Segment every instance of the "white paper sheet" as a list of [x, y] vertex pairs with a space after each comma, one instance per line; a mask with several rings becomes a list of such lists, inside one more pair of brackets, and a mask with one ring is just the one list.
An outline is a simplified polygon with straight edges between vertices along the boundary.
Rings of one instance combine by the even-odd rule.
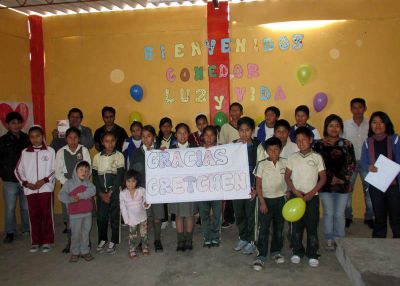
[[374, 166], [377, 168], [377, 172], [369, 172], [365, 178], [365, 181], [372, 185], [383, 192], [387, 192], [386, 191], [392, 182], [400, 172], [400, 165], [384, 156], [380, 155], [376, 161]]

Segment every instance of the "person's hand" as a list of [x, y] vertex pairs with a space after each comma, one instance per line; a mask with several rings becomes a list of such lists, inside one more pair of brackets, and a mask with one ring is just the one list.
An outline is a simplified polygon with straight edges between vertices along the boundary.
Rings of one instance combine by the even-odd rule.
[[110, 198], [108, 194], [109, 193], [100, 193], [99, 195], [101, 199], [104, 203], [109, 204], [110, 202]]
[[32, 190], [36, 190], [36, 184], [28, 183], [27, 182], [26, 187]]
[[369, 165], [369, 169], [368, 167], [369, 172], [376, 172], [379, 170], [373, 165]]
[[37, 181], [35, 185], [36, 190], [37, 189], [40, 189], [46, 182], [45, 183], [44, 179]]
[[266, 214], [268, 211], [267, 205], [266, 205], [265, 201], [262, 201], [260, 205], [260, 212], [264, 214]]
[[344, 181], [340, 179], [335, 176], [332, 178], [332, 180], [331, 185], [344, 184]]
[[147, 209], [151, 206], [149, 204], [145, 202], [144, 204], [144, 208]]
[[291, 191], [294, 193], [296, 197], [303, 198], [304, 196], [305, 195], [301, 192], [296, 190]]
[[286, 191], [285, 195], [287, 199], [289, 199], [291, 195], [291, 191]]
[[252, 188], [251, 191], [250, 196], [251, 194], [251, 200], [255, 199], [257, 195], [256, 189], [254, 188]]
[[78, 202], [80, 199], [78, 195], [74, 195], [76, 196], [73, 196], [75, 202]]
[[161, 149], [160, 150], [164, 151], [164, 150], [168, 149], [164, 146], [159, 148]]
[[314, 196], [315, 194], [314, 192], [310, 192], [306, 194], [304, 194], [303, 198], [306, 202], [310, 201]]
[[53, 139], [59, 138], [58, 137], [58, 131], [59, 130], [55, 129], [52, 131], [52, 135]]

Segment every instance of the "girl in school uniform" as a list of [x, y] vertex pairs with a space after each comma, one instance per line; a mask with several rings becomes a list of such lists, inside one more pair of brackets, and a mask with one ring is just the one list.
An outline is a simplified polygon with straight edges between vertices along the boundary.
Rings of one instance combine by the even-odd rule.
[[[184, 202], [182, 203], [175, 203], [169, 204], [169, 208], [172, 214], [175, 214], [176, 218], [177, 244], [177, 251], [193, 250], [193, 244], [192, 242], [193, 238], [193, 229], [195, 208], [195, 204], [192, 202]], [[184, 123], [181, 123], [176, 126], [176, 133], [177, 141], [176, 145], [170, 146], [171, 149], [180, 148], [184, 148], [197, 147], [189, 144], [188, 140], [190, 132], [190, 129], [188, 125]]]
[[[160, 120], [159, 125], [159, 132], [156, 138], [154, 148], [157, 149], [163, 150], [171, 148], [171, 146], [175, 146], [177, 144], [177, 140], [175, 135], [172, 131], [172, 127], [173, 127], [171, 118], [165, 117]], [[168, 226], [168, 204], [164, 204], [164, 219], [162, 219], [162, 223], [161, 228], [164, 229]], [[176, 227], [175, 220], [175, 215], [171, 213], [171, 222], [174, 229]]]
[[[374, 113], [370, 116], [368, 137], [364, 143], [362, 148], [361, 161], [361, 165], [366, 172], [377, 172], [378, 170], [374, 165], [379, 156], [383, 155], [399, 164], [400, 164], [400, 141], [398, 136], [394, 134], [394, 128], [392, 122], [386, 113], [379, 111]], [[375, 216], [375, 220], [372, 237], [377, 238], [386, 238], [387, 234], [387, 220], [388, 216], [393, 235], [393, 238], [400, 238], [400, 188], [400, 176], [397, 176], [390, 185], [386, 192], [383, 192], [371, 185], [368, 188], [370, 195]]]
[[[149, 151], [154, 149], [154, 141], [156, 134], [154, 127], [150, 125], [145, 125], [142, 129], [142, 133], [141, 137], [142, 143], [141, 147], [134, 152], [130, 158], [130, 169], [131, 169], [139, 173], [139, 187], [146, 188], [145, 160], [145, 151]], [[148, 212], [150, 217], [151, 216], [153, 221], [154, 237], [154, 245], [156, 253], [157, 251], [163, 252], [163, 247], [161, 241], [161, 220], [165, 218], [164, 209], [164, 204], [152, 204]]]

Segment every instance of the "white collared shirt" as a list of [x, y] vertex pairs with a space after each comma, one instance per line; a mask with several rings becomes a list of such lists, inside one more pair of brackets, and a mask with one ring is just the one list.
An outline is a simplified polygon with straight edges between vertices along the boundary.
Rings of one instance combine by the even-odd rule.
[[359, 127], [356, 123], [355, 123], [353, 119], [348, 120], [344, 122], [343, 138], [347, 139], [347, 140], [351, 141], [354, 147], [356, 159], [357, 161], [360, 160], [361, 156], [362, 146], [364, 142], [367, 138], [368, 136], [369, 124], [369, 120], [368, 118], [364, 118]]
[[286, 166], [287, 160], [283, 158], [279, 158], [275, 165], [271, 160], [266, 159], [260, 162], [257, 167], [257, 171], [256, 176], [262, 179], [262, 193], [264, 198], [276, 198], [284, 196], [287, 190], [287, 187], [284, 176], [285, 176]]
[[[297, 144], [294, 143], [290, 141], [289, 137], [288, 139], [280, 154], [280, 157], [286, 159], [288, 159], [289, 156], [299, 151]], [[264, 159], [268, 158], [268, 155], [262, 144], [259, 144], [258, 148], [257, 149], [257, 162], [259, 162]]]
[[189, 146], [188, 140], [185, 144], [180, 144], [178, 141], [178, 148], [188, 148]]

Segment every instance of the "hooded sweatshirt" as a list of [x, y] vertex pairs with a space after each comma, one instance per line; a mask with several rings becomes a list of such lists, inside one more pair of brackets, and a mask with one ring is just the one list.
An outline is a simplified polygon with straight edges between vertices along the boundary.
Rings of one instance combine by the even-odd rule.
[[[78, 178], [76, 167], [79, 164], [77, 163], [74, 169], [74, 171], [71, 179], [67, 180], [67, 181], [63, 186], [58, 195], [59, 200], [67, 205], [68, 214], [69, 214], [71, 218], [77, 218], [86, 216], [91, 214], [93, 207], [92, 197], [96, 194], [96, 189], [94, 185], [90, 182], [88, 178], [82, 180]], [[77, 195], [79, 199], [76, 203], [73, 197]]]

